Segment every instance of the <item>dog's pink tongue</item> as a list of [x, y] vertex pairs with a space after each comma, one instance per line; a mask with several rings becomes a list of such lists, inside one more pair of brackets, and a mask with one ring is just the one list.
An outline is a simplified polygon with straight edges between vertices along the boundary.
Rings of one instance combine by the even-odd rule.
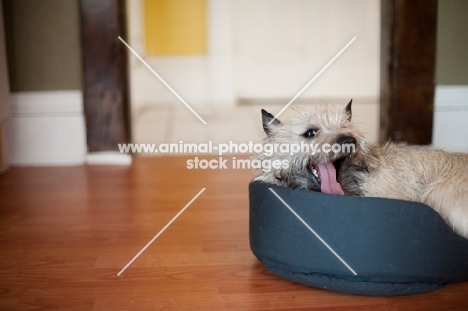
[[332, 162], [325, 164], [317, 164], [316, 166], [321, 182], [321, 192], [331, 194], [336, 194], [343, 195], [344, 193], [342, 189], [340, 184], [336, 180], [336, 170]]

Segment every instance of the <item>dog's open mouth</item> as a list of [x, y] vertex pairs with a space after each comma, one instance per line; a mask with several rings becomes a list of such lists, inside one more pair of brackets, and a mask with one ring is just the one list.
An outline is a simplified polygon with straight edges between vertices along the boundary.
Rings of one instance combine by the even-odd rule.
[[337, 179], [344, 157], [335, 161], [324, 164], [320, 163], [310, 165], [308, 169], [312, 182], [319, 188], [321, 192], [331, 194], [336, 194], [343, 195], [344, 192], [340, 184]]

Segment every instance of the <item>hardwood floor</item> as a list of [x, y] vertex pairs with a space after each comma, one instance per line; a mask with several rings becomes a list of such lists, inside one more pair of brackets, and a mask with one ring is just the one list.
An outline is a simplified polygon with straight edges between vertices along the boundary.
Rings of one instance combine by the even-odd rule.
[[[109, 167], [13, 168], [5, 175], [0, 177], [0, 310], [7, 310], [263, 310], [468, 310], [468, 283], [452, 284], [440, 290], [420, 295], [396, 297], [374, 297], [354, 296], [311, 288], [289, 282], [270, 274], [250, 252], [248, 238], [248, 206], [247, 185], [253, 174], [248, 170], [187, 170], [186, 163], [187, 157], [169, 157], [141, 158], [136, 157], [132, 167]], [[117, 273], [203, 188], [207, 188], [170, 227], [152, 244], [118, 277]]]

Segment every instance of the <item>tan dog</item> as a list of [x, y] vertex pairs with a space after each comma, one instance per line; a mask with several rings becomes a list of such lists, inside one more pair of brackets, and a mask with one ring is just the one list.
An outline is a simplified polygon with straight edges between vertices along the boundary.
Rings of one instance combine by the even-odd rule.
[[[468, 238], [468, 154], [447, 152], [429, 148], [390, 143], [380, 146], [368, 143], [351, 121], [351, 101], [344, 110], [338, 110], [329, 105], [316, 105], [312, 111], [298, 110], [298, 114], [282, 123], [267, 112], [262, 109], [263, 126], [267, 135], [263, 144], [298, 144], [314, 146], [294, 153], [278, 151], [270, 155], [263, 153], [256, 157], [261, 160], [276, 160], [287, 161], [288, 165], [270, 171], [258, 170], [259, 176], [255, 179], [293, 188], [302, 188], [327, 193], [400, 199], [425, 203], [439, 213], [442, 217], [459, 235]], [[336, 148], [323, 148], [331, 145]], [[354, 150], [350, 150], [349, 146], [354, 146]]]

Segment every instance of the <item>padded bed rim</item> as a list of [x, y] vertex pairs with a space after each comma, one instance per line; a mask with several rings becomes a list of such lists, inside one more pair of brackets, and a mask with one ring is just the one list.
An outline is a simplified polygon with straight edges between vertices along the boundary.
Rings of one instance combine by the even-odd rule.
[[[461, 237], [452, 231], [437, 213], [425, 204], [390, 199], [331, 195], [303, 190], [295, 190], [253, 180], [249, 186], [250, 208], [250, 245], [253, 253], [271, 272], [296, 282], [317, 287], [317, 279], [329, 281], [328, 288], [334, 290], [367, 295], [390, 295], [422, 292], [441, 287], [447, 283], [468, 280], [468, 240]], [[356, 276], [326, 248], [284, 205], [270, 190], [270, 188], [282, 198], [355, 271]], [[343, 290], [346, 283], [355, 284], [357, 291]], [[337, 286], [340, 281], [343, 285]]]

